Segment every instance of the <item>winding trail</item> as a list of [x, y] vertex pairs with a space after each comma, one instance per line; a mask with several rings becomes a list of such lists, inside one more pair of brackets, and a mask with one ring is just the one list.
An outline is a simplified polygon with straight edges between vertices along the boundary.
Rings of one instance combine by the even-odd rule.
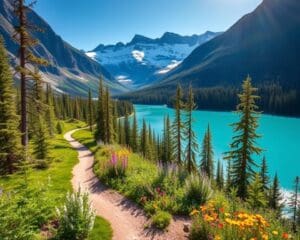
[[64, 137], [78, 153], [79, 162], [73, 169], [73, 176], [72, 181], [73, 189], [76, 191], [80, 186], [82, 190], [87, 191], [89, 194], [90, 200], [96, 212], [96, 214], [103, 217], [109, 221], [113, 230], [113, 239], [116, 240], [178, 240], [187, 239], [187, 235], [183, 230], [184, 223], [189, 222], [183, 218], [175, 217], [168, 228], [168, 231], [161, 231], [151, 228], [146, 228], [144, 227], [150, 223], [143, 210], [134, 203], [115, 191], [108, 188], [100, 182], [93, 172], [93, 167], [94, 157], [91, 151], [72, 137], [72, 134], [81, 129], [76, 129], [66, 133]]

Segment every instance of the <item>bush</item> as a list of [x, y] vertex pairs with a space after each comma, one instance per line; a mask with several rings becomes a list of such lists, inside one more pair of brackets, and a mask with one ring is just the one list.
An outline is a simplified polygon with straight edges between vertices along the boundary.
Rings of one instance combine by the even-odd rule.
[[153, 225], [160, 229], [164, 229], [170, 224], [171, 218], [172, 217], [168, 212], [162, 211], [158, 211], [151, 217], [152, 223]]
[[28, 189], [25, 185], [20, 187], [21, 192], [10, 192], [8, 193], [4, 192], [0, 194], [0, 239], [19, 240], [28, 240], [35, 239], [34, 237], [35, 233], [39, 230], [42, 225], [46, 223], [51, 216], [51, 209], [49, 206], [49, 199], [46, 198], [44, 194], [46, 189]]
[[56, 125], [56, 129], [58, 134], [62, 134], [63, 132], [63, 125], [61, 121], [58, 121]]
[[65, 205], [58, 209], [57, 210], [58, 217], [59, 221], [59, 227], [57, 231], [57, 239], [70, 240], [82, 240], [87, 238], [89, 234], [93, 227], [95, 217], [94, 213], [91, 209], [87, 194], [81, 194], [80, 189], [77, 193], [67, 194]]
[[187, 200], [193, 205], [201, 205], [211, 198], [212, 194], [212, 191], [209, 180], [206, 177], [193, 174], [192, 174], [186, 179], [185, 186], [185, 191]]

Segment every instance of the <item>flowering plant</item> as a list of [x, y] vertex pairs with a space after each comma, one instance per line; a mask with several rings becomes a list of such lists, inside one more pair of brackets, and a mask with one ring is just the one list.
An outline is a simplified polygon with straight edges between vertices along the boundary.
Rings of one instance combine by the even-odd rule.
[[274, 229], [266, 219], [260, 214], [248, 213], [240, 211], [232, 212], [228, 212], [225, 208], [217, 206], [213, 200], [210, 200], [207, 204], [202, 206], [198, 209], [194, 209], [190, 214], [194, 219], [194, 224], [192, 232], [192, 239], [202, 237], [201, 239], [229, 240], [238, 239], [261, 240], [269, 240], [290, 239], [291, 235], [278, 229]]

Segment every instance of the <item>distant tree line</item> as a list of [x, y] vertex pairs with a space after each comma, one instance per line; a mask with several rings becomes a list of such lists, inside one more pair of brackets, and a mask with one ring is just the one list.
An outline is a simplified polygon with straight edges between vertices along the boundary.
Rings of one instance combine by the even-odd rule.
[[[300, 102], [300, 91], [296, 89], [292, 89], [280, 86], [278, 82], [268, 82], [266, 83], [257, 85], [258, 89], [258, 93], [261, 97], [257, 103], [260, 109], [265, 113], [282, 115], [293, 116], [300, 116], [300, 110], [299, 106]], [[241, 89], [237, 87], [221, 86], [217, 86], [215, 87], [200, 87], [194, 88], [195, 101], [199, 109], [204, 110], [231, 111], [235, 109], [237, 102], [236, 96]], [[173, 106], [173, 100], [174, 85], [161, 89], [153, 89], [138, 91], [120, 96], [120, 99], [129, 100], [134, 103], [147, 104], [166, 104], [169, 106]], [[188, 85], [184, 88], [188, 89]]]

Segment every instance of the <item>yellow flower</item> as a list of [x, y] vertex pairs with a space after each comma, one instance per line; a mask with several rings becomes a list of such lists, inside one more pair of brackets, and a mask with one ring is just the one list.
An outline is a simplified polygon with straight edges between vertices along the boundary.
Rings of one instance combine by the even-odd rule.
[[191, 211], [190, 216], [193, 216], [199, 213], [199, 211], [195, 209]]
[[276, 230], [272, 231], [273, 236], [274, 235], [278, 235], [278, 231], [274, 231]]
[[269, 238], [267, 234], [263, 234], [262, 237], [263, 240], [268, 240]]
[[221, 239], [220, 235], [216, 235], [214, 239], [215, 240], [221, 240]]
[[230, 217], [232, 215], [229, 213], [225, 213], [226, 218], [227, 217]]

